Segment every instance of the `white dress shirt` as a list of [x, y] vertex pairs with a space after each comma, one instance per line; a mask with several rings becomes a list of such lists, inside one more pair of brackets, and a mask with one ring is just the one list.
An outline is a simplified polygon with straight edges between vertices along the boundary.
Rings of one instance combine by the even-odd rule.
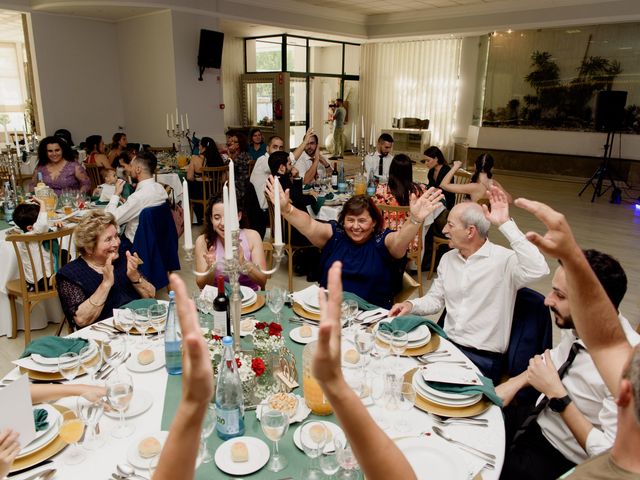
[[383, 174], [381, 177], [379, 174], [379, 167], [380, 153], [377, 151], [372, 154], [365, 155], [364, 166], [365, 164], [365, 172], [368, 179], [372, 170], [374, 175], [374, 176], [378, 178], [385, 184], [388, 178], [390, 165], [393, 158], [393, 154], [391, 153], [387, 154], [383, 159]]
[[[313, 163], [313, 158], [303, 151], [299, 158], [293, 165], [297, 169], [299, 173], [299, 177], [304, 178], [305, 174], [311, 167]], [[322, 156], [318, 164], [317, 171], [318, 176], [324, 178], [326, 174], [326, 170], [322, 162], [322, 158], [328, 163], [327, 157]]]
[[267, 153], [257, 159], [250, 177], [250, 181], [254, 187], [261, 209], [265, 211], [268, 207], [265, 192], [266, 183], [268, 178], [271, 174], [268, 162], [269, 154]]
[[114, 215], [119, 225], [125, 224], [124, 235], [133, 243], [139, 222], [139, 215], [144, 208], [162, 205], [168, 198], [167, 194], [163, 186], [155, 181], [153, 177], [145, 180], [138, 182], [136, 189], [128, 198], [124, 204], [118, 207], [119, 195], [113, 195], [110, 200], [105, 210]]
[[500, 232], [508, 239], [513, 250], [494, 244], [487, 239], [481, 248], [465, 260], [456, 248], [443, 255], [437, 270], [438, 275], [426, 296], [409, 301], [413, 304], [412, 313], [419, 315], [429, 315], [437, 312], [446, 306], [447, 312], [445, 323], [445, 330], [450, 339], [461, 345], [487, 351], [505, 353], [509, 343], [515, 299], [517, 290], [549, 273], [549, 268], [543, 256], [535, 246], [529, 242], [513, 221], [509, 220], [499, 227]]
[[[588, 434], [586, 442], [586, 452], [579, 444], [559, 413], [553, 412], [548, 406], [539, 415], [537, 420], [546, 439], [569, 460], [577, 464], [586, 460], [611, 448], [615, 439], [617, 427], [617, 407], [614, 398], [607, 388], [587, 350], [581, 348], [562, 380], [564, 386], [576, 407], [594, 427]], [[567, 360], [572, 344], [577, 341], [584, 347], [584, 343], [576, 337], [575, 330], [561, 330], [561, 340], [557, 346], [550, 351], [554, 365], [557, 369]], [[623, 316], [618, 316], [628, 341], [634, 346], [640, 343], [640, 336]], [[544, 397], [541, 395], [538, 402]]]

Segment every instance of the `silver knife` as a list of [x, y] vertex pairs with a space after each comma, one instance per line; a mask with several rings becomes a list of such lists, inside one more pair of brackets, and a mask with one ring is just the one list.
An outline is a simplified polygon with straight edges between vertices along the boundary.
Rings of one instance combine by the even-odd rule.
[[24, 480], [47, 480], [53, 477], [57, 471], [57, 470], [52, 468], [37, 473], [27, 478], [23, 479]]

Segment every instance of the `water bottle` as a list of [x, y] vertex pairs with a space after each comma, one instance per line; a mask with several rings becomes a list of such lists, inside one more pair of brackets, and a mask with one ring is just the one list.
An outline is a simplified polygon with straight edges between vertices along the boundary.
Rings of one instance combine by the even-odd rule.
[[5, 221], [9, 222], [13, 220], [13, 213], [15, 209], [16, 203], [14, 193], [11, 189], [10, 184], [7, 180], [4, 185], [4, 211]]
[[375, 178], [372, 170], [371, 172], [370, 170], [368, 183], [366, 191], [367, 196], [371, 197], [375, 195], [377, 187], [376, 188]]
[[165, 359], [167, 372], [171, 375], [178, 375], [182, 374], [182, 364], [181, 341], [179, 334], [179, 326], [176, 312], [175, 301], [175, 293], [170, 290], [165, 329]]
[[216, 432], [219, 437], [224, 440], [244, 435], [245, 428], [244, 423], [244, 410], [242, 385], [236, 363], [232, 346], [233, 342], [232, 337], [226, 335], [222, 341], [224, 348], [223, 356], [218, 366], [218, 376], [216, 388], [216, 399], [215, 397], [217, 418], [216, 425]]

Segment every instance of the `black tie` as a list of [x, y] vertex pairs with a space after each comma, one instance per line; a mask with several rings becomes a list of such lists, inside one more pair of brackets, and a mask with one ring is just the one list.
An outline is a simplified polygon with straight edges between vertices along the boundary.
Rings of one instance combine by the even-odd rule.
[[380, 157], [379, 164], [379, 169], [378, 174], [379, 176], [383, 176], [383, 160], [385, 156], [386, 155], [380, 154], [379, 157]]
[[[546, 395], [532, 410], [518, 429], [513, 437], [512, 446], [515, 445], [516, 439], [521, 435], [522, 435], [527, 428], [547, 406], [550, 400]], [[584, 348], [580, 343], [574, 341], [566, 361], [561, 366], [558, 370], [558, 376], [562, 379], [573, 362], [579, 351]]]

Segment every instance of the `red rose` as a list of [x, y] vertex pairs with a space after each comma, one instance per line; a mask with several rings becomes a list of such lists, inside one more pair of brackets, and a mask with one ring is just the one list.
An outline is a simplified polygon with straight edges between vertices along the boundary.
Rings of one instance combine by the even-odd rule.
[[251, 363], [251, 367], [256, 376], [257, 377], [261, 376], [264, 372], [266, 368], [264, 362], [260, 357], [255, 357], [257, 358], [253, 358]]
[[263, 322], [257, 322], [255, 325], [255, 329], [259, 330], [263, 330], [267, 327], [267, 323]]
[[237, 368], [240, 368], [242, 366], [242, 362], [241, 362], [240, 358], [235, 358], [236, 362]]
[[213, 335], [212, 338], [215, 341], [219, 341], [223, 338], [221, 336], [217, 335]]
[[273, 322], [269, 324], [269, 335], [272, 336], [281, 336], [282, 328], [282, 326], [274, 322]]

